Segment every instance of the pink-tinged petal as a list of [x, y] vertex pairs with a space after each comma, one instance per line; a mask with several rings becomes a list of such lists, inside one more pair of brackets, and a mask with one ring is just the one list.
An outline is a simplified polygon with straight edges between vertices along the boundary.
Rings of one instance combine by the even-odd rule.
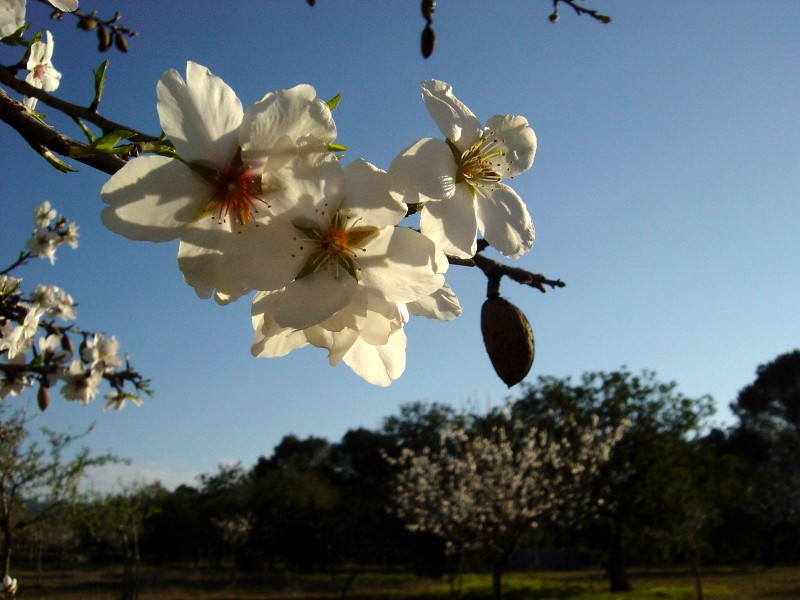
[[400, 227], [388, 227], [380, 231], [377, 237], [368, 244], [363, 255], [359, 255], [358, 262], [361, 267], [361, 281], [370, 291], [390, 302], [401, 303], [411, 302], [432, 293], [444, 283], [444, 276], [435, 272], [435, 259], [436, 249], [431, 240], [413, 230]]
[[396, 157], [392, 162], [388, 171], [389, 191], [393, 198], [406, 204], [412, 204], [449, 199], [455, 192], [458, 165], [451, 149], [444, 141], [426, 137], [414, 143]]
[[245, 113], [240, 134], [240, 143], [243, 148], [253, 151], [258, 149], [269, 150], [281, 136], [288, 136], [294, 143], [309, 134], [326, 143], [331, 142], [336, 137], [336, 129], [331, 112], [326, 103], [316, 97], [316, 93], [312, 85], [302, 84], [289, 89], [269, 93], [260, 101], [250, 106]]
[[442, 134], [453, 143], [462, 151], [466, 150], [481, 134], [483, 128], [471, 110], [454, 96], [450, 85], [438, 80], [430, 80], [422, 83], [422, 96], [429, 114], [433, 117]]
[[238, 149], [238, 132], [243, 116], [243, 109], [239, 99], [230, 87], [204, 67], [192, 62], [187, 62], [186, 83], [175, 70], [166, 71], [157, 84], [157, 107], [161, 125], [166, 135], [173, 143], [179, 155], [188, 162], [195, 162], [214, 168], [220, 168], [227, 165]]
[[61, 75], [52, 65], [43, 65], [43, 73], [41, 79], [41, 83], [40, 87], [45, 91], [50, 92], [54, 91], [59, 87]]
[[362, 218], [364, 225], [379, 227], [393, 226], [406, 216], [407, 206], [389, 196], [387, 175], [384, 171], [362, 159], [358, 159], [344, 168], [344, 173], [347, 191], [347, 207], [353, 209], [353, 213]]
[[497, 250], [508, 257], [517, 258], [524, 254], [531, 249], [535, 238], [534, 226], [526, 206], [516, 193], [509, 187], [503, 184], [498, 184], [493, 192], [485, 197], [478, 197], [477, 204], [478, 227], [482, 232], [486, 240]]
[[343, 361], [358, 375], [370, 383], [377, 386], [386, 387], [402, 375], [406, 365], [406, 346], [407, 340], [405, 332], [401, 329], [393, 334], [385, 345], [373, 346], [360, 339], [356, 342], [348, 353], [343, 357]]
[[321, 323], [349, 304], [356, 290], [358, 284], [354, 279], [345, 273], [341, 273], [338, 277], [330, 270], [320, 270], [289, 284], [280, 298], [274, 314], [275, 321], [281, 326], [297, 329], [303, 329]]
[[535, 133], [523, 116], [497, 115], [487, 121], [486, 128], [494, 132], [494, 136], [502, 141], [501, 146], [505, 153], [502, 158], [503, 166], [501, 173], [503, 177], [515, 177], [530, 168], [533, 164], [537, 146], [537, 139]]
[[466, 184], [458, 184], [453, 198], [442, 202], [432, 203], [427, 204], [420, 217], [420, 229], [423, 234], [433, 240], [440, 249], [447, 254], [463, 258], [468, 258], [474, 256], [476, 249], [477, 222], [475, 204], [476, 200]]
[[445, 283], [441, 288], [432, 294], [417, 301], [408, 304], [407, 306], [410, 313], [419, 316], [445, 321], [450, 321], [461, 315], [462, 309], [457, 297], [448, 284]]
[[101, 198], [109, 206], [102, 211], [102, 222], [112, 231], [131, 239], [158, 242], [171, 240], [181, 235], [187, 224], [199, 218], [202, 210], [211, 193], [209, 185], [178, 160], [160, 156], [144, 156], [132, 160], [113, 176], [101, 189]]

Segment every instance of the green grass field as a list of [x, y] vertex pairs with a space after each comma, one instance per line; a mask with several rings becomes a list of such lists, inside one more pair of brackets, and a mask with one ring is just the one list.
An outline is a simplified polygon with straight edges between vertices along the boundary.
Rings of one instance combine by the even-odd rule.
[[[288, 600], [293, 599], [324, 600], [337, 598], [352, 574], [348, 573], [302, 575], [290, 574], [272, 574], [259, 576], [239, 574], [233, 584], [228, 574], [144, 568], [141, 572], [140, 600]], [[687, 572], [671, 569], [632, 569], [630, 574], [634, 592], [611, 594], [600, 571], [508, 573], [504, 578], [505, 599], [510, 600], [543, 600], [548, 599], [593, 600], [623, 599], [628, 600], [694, 600], [694, 581]], [[703, 572], [703, 591], [705, 600], [800, 600], [800, 567], [778, 567], [773, 569], [753, 568], [713, 568]], [[15, 572], [20, 584], [18, 600], [118, 600], [120, 575], [118, 570], [94, 571], [81, 570], [38, 574], [34, 572]], [[450, 593], [450, 581], [446, 578], [436, 581], [399, 573], [370, 573], [357, 574], [345, 598], [384, 600], [446, 600]], [[463, 598], [475, 599], [492, 597], [490, 575], [471, 575], [463, 577]]]

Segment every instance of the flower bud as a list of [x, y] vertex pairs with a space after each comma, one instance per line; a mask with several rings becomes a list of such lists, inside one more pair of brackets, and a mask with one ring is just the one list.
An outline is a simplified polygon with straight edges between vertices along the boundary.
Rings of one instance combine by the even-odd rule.
[[120, 34], [116, 34], [114, 37], [114, 43], [118, 51], [125, 53], [128, 51], [128, 46], [126, 38]]
[[37, 404], [40, 410], [43, 411], [47, 409], [49, 405], [50, 401], [50, 393], [48, 388], [43, 385], [41, 385], [38, 390], [37, 395]]
[[522, 381], [529, 372], [534, 360], [535, 347], [532, 329], [527, 319], [520, 309], [503, 298], [490, 296], [483, 304], [481, 314], [481, 328], [485, 346], [495, 371], [504, 383], [510, 387]]
[[421, 5], [421, 11], [424, 18], [429, 22], [430, 22], [435, 11], [436, 4], [434, 0], [422, 0]]
[[99, 52], [105, 52], [112, 45], [111, 36], [107, 28], [101, 25], [97, 28], [98, 48]]
[[424, 58], [428, 58], [432, 53], [435, 47], [436, 40], [434, 31], [428, 23], [422, 31], [421, 40], [421, 51]]
[[87, 16], [80, 19], [78, 26], [81, 30], [89, 31], [93, 30], [97, 27], [99, 23], [96, 18], [91, 16]]

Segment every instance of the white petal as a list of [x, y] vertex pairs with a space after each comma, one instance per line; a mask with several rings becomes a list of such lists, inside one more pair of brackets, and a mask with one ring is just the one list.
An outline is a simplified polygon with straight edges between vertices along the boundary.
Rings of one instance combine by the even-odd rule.
[[179, 155], [186, 161], [200, 163], [210, 167], [220, 168], [227, 165], [238, 149], [238, 131], [243, 115], [242, 103], [230, 87], [204, 67], [188, 61], [186, 83], [175, 70], [166, 71], [157, 84], [157, 107], [161, 125], [166, 135], [174, 144]]
[[343, 361], [358, 375], [371, 384], [383, 387], [388, 386], [403, 373], [406, 363], [406, 356], [405, 352], [407, 340], [405, 332], [401, 329], [393, 333], [386, 345], [378, 346], [372, 346], [359, 339], [347, 354], [343, 357]]
[[455, 183], [458, 165], [450, 148], [445, 142], [431, 138], [426, 138], [416, 142], [403, 151], [392, 161], [388, 173], [390, 194], [398, 201], [410, 204], [448, 199], [455, 193]]
[[357, 159], [346, 167], [344, 171], [347, 191], [347, 207], [352, 208], [354, 213], [363, 218], [363, 224], [381, 228], [394, 225], [406, 216], [407, 207], [399, 201], [392, 198], [388, 192], [388, 182], [386, 172], [362, 159]]
[[509, 187], [503, 184], [498, 184], [493, 192], [485, 197], [478, 197], [477, 204], [478, 228], [482, 231], [485, 238], [493, 247], [506, 256], [516, 259], [531, 249], [535, 236], [534, 226], [526, 206], [516, 193]]
[[457, 297], [448, 284], [445, 283], [441, 288], [432, 294], [417, 301], [408, 304], [407, 306], [410, 313], [419, 316], [446, 321], [451, 321], [460, 315], [462, 311], [460, 304]]
[[281, 136], [287, 136], [295, 143], [305, 136], [311, 135], [326, 143], [330, 142], [336, 137], [336, 129], [331, 112], [326, 103], [316, 98], [316, 93], [313, 87], [304, 83], [289, 89], [267, 94], [262, 100], [250, 106], [245, 113], [240, 136], [241, 147], [252, 151], [258, 149], [269, 150]]
[[353, 329], [345, 329], [339, 332], [330, 332], [319, 326], [315, 326], [305, 330], [306, 336], [310, 343], [317, 347], [329, 349], [328, 357], [330, 366], [335, 366], [359, 339], [359, 332]]
[[0, 39], [11, 35], [23, 26], [25, 21], [26, 7], [26, 0], [5, 0], [0, 3]]
[[527, 119], [521, 116], [497, 115], [487, 121], [486, 127], [494, 132], [494, 136], [502, 140], [502, 145], [505, 152], [503, 159], [505, 166], [501, 175], [505, 177], [515, 177], [530, 168], [533, 163], [537, 147], [537, 139], [533, 130], [529, 125]]
[[463, 258], [468, 258], [474, 256], [476, 249], [477, 219], [475, 209], [475, 201], [469, 188], [466, 184], [457, 184], [456, 192], [452, 198], [441, 202], [427, 204], [420, 217], [420, 229], [423, 234], [431, 239], [447, 254]]
[[111, 230], [131, 239], [158, 242], [170, 240], [178, 237], [187, 225], [197, 219], [211, 191], [207, 183], [176, 159], [158, 156], [146, 156], [133, 159], [114, 175], [101, 189], [101, 196], [104, 202], [111, 205], [102, 211], [102, 222]]
[[49, 30], [44, 30], [44, 51], [40, 61], [41, 64], [47, 64], [51, 63], [52, 58], [54, 50], [54, 42], [52, 34]]
[[357, 282], [351, 277], [344, 273], [337, 277], [329, 270], [320, 270], [289, 284], [281, 295], [274, 316], [275, 320], [279, 325], [296, 329], [303, 329], [321, 323], [349, 304], [356, 290]]
[[79, 4], [78, 0], [47, 0], [51, 5], [60, 10], [66, 12], [72, 12], [78, 9]]
[[429, 114], [433, 117], [442, 134], [451, 141], [462, 151], [466, 150], [472, 143], [480, 137], [483, 128], [478, 120], [470, 110], [454, 96], [450, 85], [438, 80], [431, 80], [422, 83], [422, 96]]
[[258, 331], [255, 332], [254, 342], [251, 348], [251, 354], [255, 357], [272, 358], [284, 356], [293, 350], [300, 348], [308, 344], [306, 337], [302, 331], [296, 331], [289, 329], [285, 329], [280, 333], [270, 337], [266, 337]]
[[302, 266], [302, 257], [290, 255], [295, 230], [287, 223], [274, 220], [258, 226], [248, 225], [240, 233], [216, 227], [205, 230], [194, 228], [185, 232], [178, 253], [178, 263], [187, 283], [194, 287], [200, 297], [208, 298], [210, 289], [215, 289], [221, 294], [216, 300], [221, 303], [232, 301], [251, 290], [277, 290], [288, 284]]
[[444, 282], [444, 277], [435, 271], [436, 249], [431, 240], [411, 229], [397, 227], [383, 229], [378, 236], [367, 245], [363, 257], [359, 256], [359, 264], [362, 268], [361, 274], [363, 285], [389, 302], [402, 303], [410, 302], [428, 295], [441, 287]]

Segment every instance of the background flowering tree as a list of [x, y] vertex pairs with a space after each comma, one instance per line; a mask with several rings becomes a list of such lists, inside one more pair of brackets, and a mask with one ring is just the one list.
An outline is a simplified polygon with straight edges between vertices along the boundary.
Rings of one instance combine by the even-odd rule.
[[496, 599], [502, 596], [501, 576], [508, 560], [524, 534], [545, 521], [570, 518], [571, 513], [587, 512], [590, 497], [589, 481], [608, 458], [612, 449], [622, 436], [625, 425], [615, 428], [600, 428], [596, 419], [582, 429], [577, 440], [568, 440], [551, 431], [525, 426], [506, 410], [472, 422], [469, 428], [454, 428], [443, 432], [437, 448], [425, 447], [420, 452], [405, 448], [397, 459], [388, 459], [397, 468], [394, 510], [410, 531], [431, 533], [444, 539], [449, 554], [457, 555], [476, 550], [491, 558], [493, 569], [493, 592]]

